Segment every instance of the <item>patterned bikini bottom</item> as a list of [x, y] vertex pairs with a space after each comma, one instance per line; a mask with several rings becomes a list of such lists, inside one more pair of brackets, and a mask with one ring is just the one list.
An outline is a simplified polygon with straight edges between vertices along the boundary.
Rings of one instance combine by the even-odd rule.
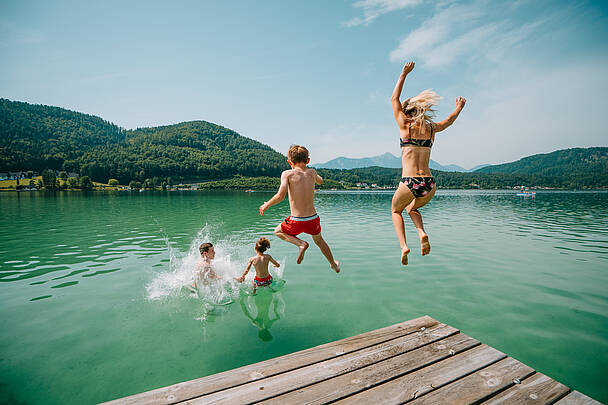
[[411, 191], [416, 198], [422, 197], [428, 194], [433, 188], [435, 184], [435, 181], [433, 177], [401, 177], [401, 182], [405, 184]]

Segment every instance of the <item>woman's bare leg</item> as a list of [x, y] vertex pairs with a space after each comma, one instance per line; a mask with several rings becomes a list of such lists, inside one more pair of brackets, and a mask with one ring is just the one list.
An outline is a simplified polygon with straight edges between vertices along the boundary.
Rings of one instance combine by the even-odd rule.
[[414, 196], [407, 186], [400, 184], [394, 194], [392, 201], [392, 219], [396, 234], [400, 244], [401, 250], [401, 261], [403, 265], [407, 265], [408, 261], [407, 255], [409, 254], [410, 250], [406, 242], [405, 228], [402, 213], [406, 206], [414, 200]]
[[416, 198], [408, 205], [406, 209], [418, 232], [421, 243], [421, 251], [423, 256], [430, 254], [430, 245], [427, 233], [425, 232], [421, 213], [417, 209], [427, 204], [433, 197], [437, 188], [435, 186], [426, 196], [422, 197]]

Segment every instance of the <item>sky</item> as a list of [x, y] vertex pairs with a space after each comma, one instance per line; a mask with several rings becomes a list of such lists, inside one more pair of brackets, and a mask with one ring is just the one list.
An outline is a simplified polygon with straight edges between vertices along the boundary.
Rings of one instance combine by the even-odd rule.
[[203, 120], [219, 124], [268, 145], [285, 154], [292, 143], [308, 146], [313, 164], [342, 156], [357, 158], [387, 153], [399, 154], [398, 132], [389, 99], [404, 62], [412, 60], [417, 64], [406, 80], [402, 100], [430, 87], [444, 97], [438, 107], [437, 121], [454, 111], [456, 96], [466, 97], [467, 105], [454, 125], [438, 136], [432, 152], [433, 161], [470, 168], [479, 164], [497, 164], [516, 160], [522, 157], [572, 147], [608, 146], [603, 114], [608, 110], [608, 3], [600, 1], [493, 0], [445, 1], [440, 0], [174, 1], [55, 1], [0, 0], [0, 97], [37, 104], [52, 105], [95, 115], [128, 129]]

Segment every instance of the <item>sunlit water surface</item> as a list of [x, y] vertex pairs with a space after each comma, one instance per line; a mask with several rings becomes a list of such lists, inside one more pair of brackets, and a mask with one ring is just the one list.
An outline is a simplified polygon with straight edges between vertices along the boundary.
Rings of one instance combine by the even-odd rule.
[[[441, 191], [422, 211], [433, 253], [422, 258], [416, 233], [407, 218], [407, 231], [412, 253], [407, 268], [399, 265], [399, 249], [390, 218], [390, 193], [319, 193], [316, 199], [325, 237], [342, 265], [342, 273], [334, 275], [314, 244], [309, 250], [302, 265], [295, 265], [296, 248], [274, 237], [271, 230], [289, 213], [286, 201], [259, 217], [258, 206], [271, 196], [267, 193], [215, 192], [90, 194], [78, 193], [0, 193], [2, 224], [0, 228], [0, 403], [84, 404], [105, 401], [242, 366], [428, 314], [508, 354], [559, 381], [607, 403], [606, 377], [608, 358], [608, 192], [539, 192], [534, 199], [518, 197], [509, 191]], [[258, 237], [268, 236], [272, 244], [269, 252], [283, 265], [275, 274], [275, 292], [264, 289], [255, 296], [249, 295], [249, 283], [237, 284], [231, 278], [240, 275]], [[195, 295], [182, 287], [191, 282], [198, 244], [209, 239], [216, 247], [215, 269], [225, 282], [204, 286]]]

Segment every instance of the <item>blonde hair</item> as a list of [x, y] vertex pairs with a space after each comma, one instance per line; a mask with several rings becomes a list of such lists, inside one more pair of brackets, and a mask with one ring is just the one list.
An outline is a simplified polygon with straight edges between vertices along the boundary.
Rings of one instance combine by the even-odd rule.
[[415, 96], [407, 99], [402, 104], [402, 110], [411, 121], [420, 125], [420, 132], [424, 133], [426, 128], [425, 121], [431, 124], [433, 123], [432, 119], [435, 115], [435, 111], [432, 107], [438, 104], [442, 97], [430, 89], [427, 89]]

